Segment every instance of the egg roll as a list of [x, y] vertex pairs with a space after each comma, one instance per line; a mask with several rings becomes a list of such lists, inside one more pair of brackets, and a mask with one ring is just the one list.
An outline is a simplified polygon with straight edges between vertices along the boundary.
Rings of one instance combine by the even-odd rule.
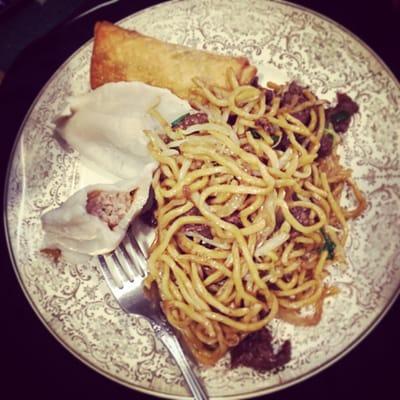
[[121, 81], [139, 81], [154, 86], [168, 89], [181, 98], [188, 99], [194, 86], [193, 78], [199, 78], [209, 85], [228, 89], [227, 70], [232, 68], [239, 82], [246, 85], [257, 75], [257, 69], [251, 65], [246, 57], [235, 57], [216, 54], [175, 44], [167, 43], [152, 37], [146, 36], [136, 31], [124, 29], [106, 21], [102, 21], [95, 24], [94, 44], [91, 61], [90, 80], [92, 90], [106, 83]]

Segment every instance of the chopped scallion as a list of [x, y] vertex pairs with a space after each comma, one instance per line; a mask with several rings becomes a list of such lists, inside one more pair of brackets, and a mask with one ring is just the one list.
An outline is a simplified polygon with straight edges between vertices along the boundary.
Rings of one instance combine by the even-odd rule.
[[328, 259], [330, 260], [334, 259], [335, 253], [336, 244], [332, 241], [328, 234], [322, 229], [321, 228], [321, 233], [324, 239], [324, 244], [321, 249], [321, 251], [325, 251], [324, 250], [328, 251]]
[[186, 117], [190, 115], [190, 113], [187, 113], [183, 115], [174, 120], [171, 124], [172, 128], [174, 128], [180, 124]]
[[250, 128], [250, 131], [254, 139], [261, 139], [262, 137], [258, 132], [256, 129], [252, 128]]
[[270, 136], [273, 141], [273, 144], [275, 144], [279, 141], [280, 137], [281, 136], [276, 135], [272, 135]]

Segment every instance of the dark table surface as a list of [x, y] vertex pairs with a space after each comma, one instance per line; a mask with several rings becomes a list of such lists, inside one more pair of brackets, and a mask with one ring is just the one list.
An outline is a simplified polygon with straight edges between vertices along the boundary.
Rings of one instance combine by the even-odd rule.
[[[18, 399], [25, 397], [46, 399], [75, 398], [119, 399], [154, 398], [133, 391], [105, 378], [83, 364], [60, 345], [46, 329], [33, 312], [19, 287], [9, 259], [2, 230], [2, 262], [0, 272], [0, 303], [3, 311], [1, 317], [1, 343], [0, 358], [3, 368], [0, 390], [0, 397]], [[26, 48], [8, 71], [0, 89], [0, 129], [2, 142], [1, 173], [3, 183], [8, 160], [17, 130], [29, 106], [39, 90], [55, 70], [70, 54], [91, 37], [94, 22], [99, 19], [114, 21], [157, 2], [153, 0], [122, 0], [77, 19], [70, 21], [84, 11], [101, 3], [103, 1], [89, 0], [72, 15], [64, 15], [66, 23]], [[298, 385], [264, 397], [271, 399], [311, 399], [384, 398], [385, 394], [398, 399], [400, 346], [400, 303], [399, 298], [381, 322], [366, 339], [342, 359], [326, 370]], [[400, 37], [400, 5], [398, 0], [342, 1], [297, 0], [295, 2], [325, 14], [343, 25], [361, 38], [380, 55], [398, 78], [400, 77], [399, 41]]]

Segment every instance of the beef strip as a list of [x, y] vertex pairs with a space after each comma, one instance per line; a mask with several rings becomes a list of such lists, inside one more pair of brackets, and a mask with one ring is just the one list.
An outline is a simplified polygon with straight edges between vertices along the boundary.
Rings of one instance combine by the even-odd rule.
[[358, 104], [351, 99], [347, 94], [343, 93], [337, 93], [337, 106], [329, 108], [326, 111], [327, 120], [332, 123], [334, 130], [339, 133], [345, 133], [350, 125], [351, 118], [354, 114], [358, 112], [359, 108]]
[[258, 76], [256, 76], [250, 81], [250, 85], [257, 88], [262, 90], [264, 93], [265, 97], [265, 101], [267, 105], [270, 105], [275, 95], [273, 90], [268, 89], [264, 88], [259, 84], [259, 80]]
[[192, 207], [190, 210], [185, 213], [185, 216], [200, 216], [201, 214], [197, 207]]
[[300, 99], [305, 99], [305, 97], [303, 93], [304, 88], [295, 81], [292, 81], [284, 93], [281, 101], [282, 105], [287, 105], [291, 103], [294, 96], [298, 96], [300, 101]]
[[238, 116], [234, 114], [230, 114], [228, 118], [227, 123], [232, 126], [236, 123], [237, 117]]
[[290, 210], [291, 213], [297, 221], [301, 224], [305, 226], [309, 226], [311, 224], [310, 219], [310, 210], [311, 209], [303, 207], [297, 206], [296, 207], [292, 207]]
[[285, 219], [282, 212], [280, 208], [278, 208], [276, 212], [275, 219], [276, 219], [275, 224], [274, 232], [278, 231], [281, 227]]
[[273, 91], [268, 89], [265, 89], [265, 100], [267, 105], [271, 105], [273, 99], [275, 95]]
[[[206, 238], [211, 239], [213, 238], [210, 227], [208, 225], [202, 224], [185, 224], [179, 231], [183, 233], [188, 232], [196, 232], [205, 237]], [[189, 211], [185, 213], [185, 216], [197, 216], [201, 215], [200, 211], [196, 208], [198, 207], [194, 207], [189, 210]]]
[[289, 147], [291, 143], [286, 133], [283, 133], [280, 142], [273, 148], [276, 150], [286, 151]]
[[267, 133], [271, 135], [272, 134], [274, 134], [275, 130], [275, 129], [271, 123], [265, 118], [260, 118], [255, 121], [255, 125], [258, 127], [260, 127]]
[[243, 225], [240, 218], [239, 213], [238, 211], [233, 212], [230, 216], [223, 218], [225, 221], [230, 223], [233, 224], [239, 228], [243, 228]]
[[257, 76], [255, 76], [251, 79], [250, 84], [252, 86], [258, 88], [259, 86], [259, 77]]
[[183, 118], [178, 124], [173, 127], [175, 128], [186, 129], [190, 126], [197, 124], [201, 124], [209, 122], [207, 114], [202, 112], [198, 112], [200, 113], [190, 114]]
[[302, 110], [292, 114], [292, 115], [300, 121], [305, 125], [306, 125], [309, 123], [310, 119], [310, 109], [308, 108], [303, 110]]
[[[297, 104], [300, 104], [306, 101], [308, 101], [307, 97], [303, 93], [304, 87], [297, 84], [298, 83], [294, 81], [290, 83], [281, 100], [281, 106], [288, 106], [292, 104], [294, 97], [297, 97]], [[306, 109], [301, 111], [294, 113], [292, 115], [306, 125], [310, 122], [310, 109]]]
[[185, 224], [179, 231], [183, 233], [188, 232], [196, 232], [208, 239], [212, 239], [213, 238], [210, 227], [208, 225], [202, 224]]
[[320, 147], [318, 151], [318, 158], [322, 158], [326, 157], [330, 155], [332, 151], [333, 145], [334, 140], [332, 135], [328, 134], [324, 134], [321, 139], [320, 142]]
[[290, 361], [291, 355], [291, 342], [287, 340], [282, 345], [278, 351], [275, 353], [272, 345], [272, 335], [268, 329], [264, 328], [249, 335], [237, 346], [231, 349], [231, 368], [235, 368], [241, 365], [247, 366], [263, 372], [276, 369], [283, 366]]
[[[301, 224], [305, 226], [307, 226], [311, 225], [310, 216], [310, 210], [309, 208], [301, 207], [294, 207], [290, 209], [291, 213], [297, 221]], [[290, 238], [292, 239], [300, 235], [298, 231], [293, 228], [292, 228], [290, 232]]]

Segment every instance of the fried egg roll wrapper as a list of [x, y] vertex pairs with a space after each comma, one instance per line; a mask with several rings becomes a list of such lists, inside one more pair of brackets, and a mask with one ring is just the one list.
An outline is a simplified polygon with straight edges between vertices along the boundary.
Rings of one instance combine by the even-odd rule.
[[124, 29], [105, 21], [96, 23], [95, 28], [94, 46], [92, 55], [90, 79], [92, 90], [108, 82], [127, 81], [139, 81], [155, 86], [169, 89], [180, 98], [188, 99], [194, 86], [192, 79], [196, 77], [210, 85], [228, 88], [227, 75], [227, 70], [231, 67], [240, 83], [247, 84], [256, 76], [257, 69], [249, 64], [248, 58], [243, 57], [233, 57], [220, 55], [183, 46], [164, 42], [154, 38], [143, 35], [135, 31]]

